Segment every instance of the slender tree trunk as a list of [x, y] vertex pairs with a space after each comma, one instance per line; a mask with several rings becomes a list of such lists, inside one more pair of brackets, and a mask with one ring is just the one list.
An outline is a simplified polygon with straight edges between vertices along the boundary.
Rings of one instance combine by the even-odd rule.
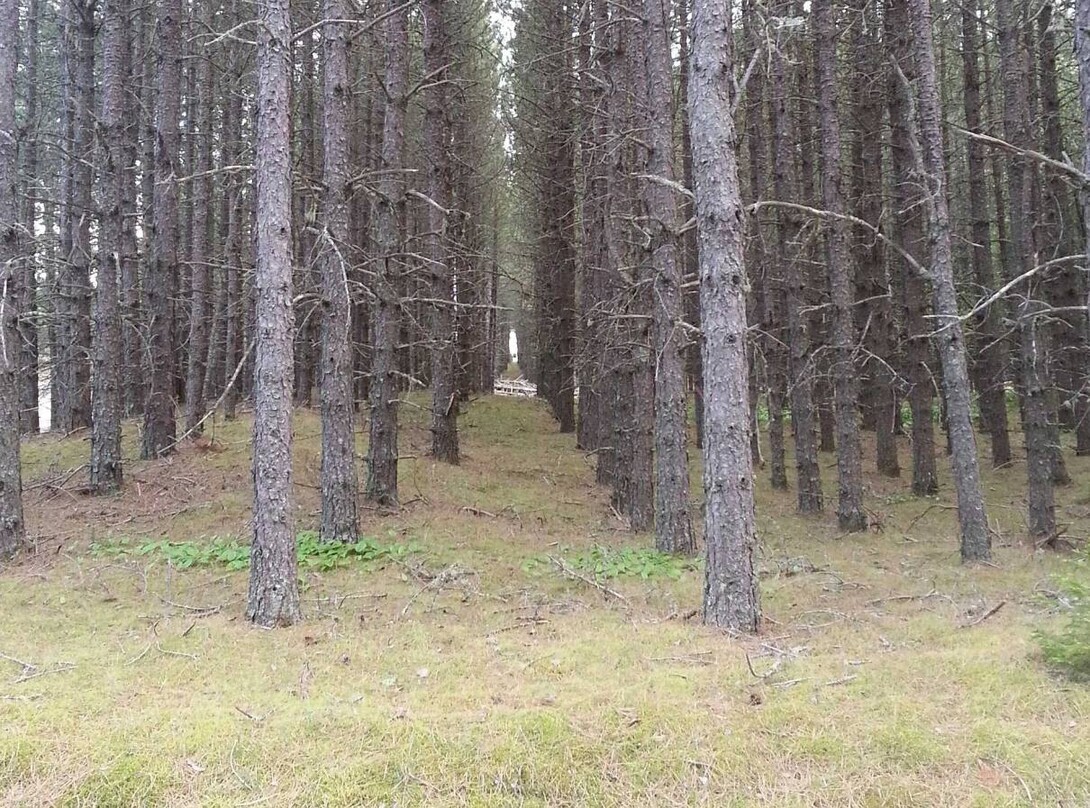
[[157, 93], [155, 123], [155, 176], [152, 206], [151, 257], [144, 289], [148, 326], [149, 388], [145, 405], [142, 448], [142, 458], [151, 459], [173, 453], [176, 433], [176, 418], [174, 396], [174, 332], [173, 299], [179, 273], [178, 244], [178, 169], [179, 118], [181, 109], [182, 48], [181, 20], [182, 8], [180, 0], [164, 0], [158, 7], [157, 38]]
[[648, 218], [649, 249], [653, 272], [653, 342], [656, 356], [654, 446], [655, 545], [663, 552], [691, 554], [696, 550], [689, 511], [689, 468], [686, 441], [687, 430], [684, 361], [686, 338], [682, 324], [682, 267], [677, 233], [680, 228], [675, 190], [670, 185], [675, 183], [673, 130], [674, 120], [672, 65], [668, 28], [669, 0], [645, 0], [643, 8], [645, 22], [644, 41], [648, 95], [646, 137], [648, 146], [647, 171], [656, 180], [643, 180], [643, 202]]
[[26, 75], [26, 122], [24, 136], [24, 168], [23, 237], [19, 240], [23, 255], [17, 287], [18, 309], [20, 316], [17, 324], [21, 349], [19, 357], [20, 371], [18, 375], [20, 423], [21, 432], [35, 434], [40, 431], [39, 414], [39, 355], [38, 320], [35, 314], [37, 307], [38, 278], [37, 209], [38, 199], [43, 195], [39, 180], [39, 139], [41, 135], [39, 92], [39, 0], [31, 0], [27, 14]]
[[[868, 524], [862, 501], [862, 465], [857, 408], [858, 387], [854, 356], [856, 338], [853, 310], [853, 289], [848, 231], [845, 221], [837, 219], [828, 224], [826, 232], [826, 251], [831, 293], [833, 321], [832, 328], [834, 399], [834, 413], [837, 429], [837, 458], [839, 487], [838, 522], [842, 531], [852, 532], [865, 530]], [[816, 38], [820, 128], [823, 154], [822, 193], [824, 209], [842, 215], [845, 209], [841, 188], [841, 149], [837, 94], [836, 36], [831, 0], [815, 0], [813, 7], [814, 30]]]
[[[204, 412], [204, 389], [209, 340], [210, 288], [211, 283], [209, 237], [212, 203], [212, 129], [214, 89], [211, 54], [199, 50], [195, 72], [196, 141], [194, 173], [201, 176], [192, 182], [192, 237], [189, 256], [191, 292], [185, 395], [185, 430], [191, 434], [199, 431]], [[200, 35], [213, 29], [211, 5], [201, 2], [197, 28]]]
[[122, 405], [120, 380], [121, 340], [121, 324], [118, 282], [121, 270], [122, 234], [125, 199], [124, 185], [129, 181], [124, 161], [125, 149], [124, 91], [128, 78], [124, 73], [126, 42], [128, 35], [128, 0], [107, 0], [103, 20], [103, 72], [101, 124], [104, 130], [104, 178], [107, 191], [101, 218], [100, 258], [96, 287], [93, 393], [93, 416], [91, 440], [90, 487], [96, 493], [103, 494], [115, 491], [122, 485], [121, 428]]
[[0, 558], [8, 558], [24, 545], [26, 537], [23, 509], [20, 459], [19, 394], [17, 379], [19, 373], [18, 336], [18, 315], [14, 276], [18, 243], [18, 231], [16, 195], [17, 163], [15, 100], [16, 76], [16, 39], [18, 28], [18, 3], [0, 3], [0, 338], [0, 466]]
[[925, 166], [928, 176], [928, 209], [930, 217], [931, 270], [935, 311], [939, 318], [937, 339], [942, 366], [951, 451], [951, 462], [957, 499], [961, 544], [961, 557], [965, 562], [989, 559], [991, 544], [979, 476], [977, 450], [970, 409], [971, 391], [967, 365], [965, 341], [959, 314], [952, 253], [952, 231], [947, 203], [947, 189], [940, 100], [933, 47], [930, 0], [909, 0], [919, 79], [920, 117]]
[[[914, 106], [910, 86], [916, 75], [915, 61], [912, 52], [907, 6], [904, 0], [892, 0], [886, 8], [886, 31], [894, 62], [889, 77], [889, 113], [891, 125], [891, 158], [895, 235], [900, 246], [911, 255], [922, 258], [927, 248], [923, 227], [920, 192], [922, 163], [918, 139], [915, 133]], [[897, 258], [897, 264], [901, 275], [904, 318], [906, 376], [909, 384], [908, 397], [912, 418], [911, 435], [913, 459], [912, 491], [915, 496], [930, 496], [938, 491], [934, 433], [933, 406], [935, 383], [931, 369], [932, 355], [929, 335], [932, 327], [926, 317], [928, 294], [927, 283], [903, 259]]]
[[[322, 426], [321, 470], [320, 479], [322, 498], [321, 536], [324, 541], [356, 541], [360, 531], [357, 506], [358, 478], [356, 464], [351, 349], [352, 318], [348, 276], [350, 248], [348, 221], [348, 197], [350, 190], [348, 155], [348, 82], [347, 24], [329, 22], [323, 29], [323, 78], [322, 101], [324, 147], [323, 184], [323, 228], [318, 246], [322, 297], [319, 391]], [[325, 20], [342, 20], [348, 18], [345, 0], [323, 0], [322, 13]]]
[[293, 516], [292, 459], [293, 311], [292, 307], [290, 117], [290, 62], [291, 23], [288, 0], [260, 0], [258, 7], [258, 88], [256, 165], [255, 169], [257, 224], [256, 308], [258, 341], [256, 346], [254, 439], [253, 446], [254, 504], [248, 618], [261, 626], [291, 625], [301, 619]]
[[743, 215], [735, 153], [731, 101], [724, 77], [732, 75], [729, 14], [723, 5], [709, 0], [693, 0], [689, 95], [694, 167], [696, 213], [700, 242], [701, 301], [705, 328], [703, 353], [706, 376], [704, 465], [706, 566], [703, 614], [704, 623], [735, 631], [756, 632], [760, 618], [758, 584], [754, 563], [756, 540], [753, 493], [754, 479], [749, 443], [750, 416], [748, 411], [743, 243]]
[[[1011, 450], [1005, 400], [1005, 367], [1007, 363], [1006, 343], [1001, 336], [1002, 323], [1001, 302], [996, 300], [976, 321], [978, 340], [976, 370], [982, 418], [991, 440], [992, 466], [998, 468], [1011, 463]], [[981, 295], [990, 295], [995, 290], [995, 273], [993, 265], [991, 223], [987, 198], [987, 177], [983, 147], [977, 140], [969, 139], [967, 143], [969, 214], [971, 221], [971, 258], [975, 279]], [[975, 0], [971, 0], [962, 11], [963, 94], [966, 128], [973, 132], [982, 130], [979, 69], [978, 9]]]
[[[813, 361], [809, 335], [803, 313], [806, 296], [805, 276], [803, 266], [803, 223], [798, 212], [780, 209], [777, 220], [777, 263], [784, 267], [786, 327], [791, 414], [794, 436], [798, 494], [798, 508], [801, 513], [820, 513], [824, 507], [813, 396]], [[798, 186], [793, 155], [796, 139], [794, 120], [789, 109], [788, 56], [794, 53], [782, 40], [771, 56], [770, 118], [774, 172], [774, 195], [779, 200], [796, 200]], [[781, 1], [774, 11], [781, 16], [789, 13], [789, 6]]]
[[[1082, 167], [1083, 173], [1090, 174], [1090, 0], [1076, 0], [1075, 6], [1074, 27], [1075, 55], [1078, 71], [1079, 107], [1081, 114], [1084, 142]], [[1086, 240], [1085, 252], [1090, 255], [1090, 187], [1083, 186], [1081, 196], [1083, 223], [1083, 235]], [[1090, 311], [1090, 295], [1084, 302]], [[1090, 331], [1086, 336], [1090, 340]]]
[[370, 389], [370, 437], [366, 494], [368, 499], [381, 505], [396, 506], [398, 502], [397, 472], [398, 460], [398, 406], [397, 349], [400, 336], [400, 293], [402, 256], [399, 222], [404, 216], [404, 178], [401, 172], [405, 138], [406, 95], [409, 53], [408, 12], [398, 0], [388, 0], [389, 15], [385, 21], [386, 63], [384, 84], [386, 99], [381, 158], [381, 179], [375, 215], [375, 259], [372, 285], [373, 305], [371, 314], [372, 342], [372, 366]]
[[[1019, 334], [1028, 481], [1028, 526], [1031, 536], [1038, 540], [1049, 540], [1055, 537], [1056, 526], [1053, 479], [1053, 450], [1045, 333], [1041, 326], [1042, 302], [1036, 299], [1037, 285], [1032, 280], [1026, 283], [1017, 318]], [[1014, 0], [997, 0], [996, 4], [1001, 68], [1003, 75], [1004, 128], [1006, 140], [1019, 148], [1030, 148], [1028, 85], [1026, 57], [1019, 35], [1021, 27]], [[1031, 168], [1021, 155], [1012, 155], [1007, 172], [1012, 251], [1015, 261], [1011, 271], [1020, 274], [1031, 270], [1035, 263], [1034, 235], [1027, 219], [1031, 205]]]
[[455, 333], [453, 312], [454, 300], [452, 254], [450, 247], [450, 217], [460, 215], [449, 210], [452, 204], [448, 150], [451, 136], [451, 126], [447, 116], [452, 100], [447, 87], [450, 54], [448, 20], [444, 7], [451, 5], [441, 0], [426, 0], [423, 6], [424, 36], [424, 72], [431, 82], [425, 91], [424, 158], [427, 164], [427, 193], [431, 202], [426, 205], [427, 223], [425, 250], [432, 298], [430, 324], [432, 406], [431, 411], [432, 455], [443, 462], [456, 464], [460, 461], [457, 425], [458, 408], [455, 378]]

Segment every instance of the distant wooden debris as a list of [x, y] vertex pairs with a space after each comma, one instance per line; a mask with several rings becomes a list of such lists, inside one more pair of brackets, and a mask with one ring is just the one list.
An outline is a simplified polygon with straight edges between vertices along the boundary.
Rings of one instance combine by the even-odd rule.
[[527, 398], [536, 396], [537, 391], [536, 385], [520, 377], [516, 379], [497, 379], [494, 384], [494, 394], [500, 396]]

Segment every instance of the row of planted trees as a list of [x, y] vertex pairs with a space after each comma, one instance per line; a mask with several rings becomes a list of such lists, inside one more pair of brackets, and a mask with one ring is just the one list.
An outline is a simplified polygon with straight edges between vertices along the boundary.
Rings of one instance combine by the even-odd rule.
[[[433, 387], [433, 447], [437, 457], [458, 463], [458, 407], [473, 394], [492, 387], [503, 323], [499, 258], [505, 184], [502, 122], [494, 102], [501, 77], [487, 2], [169, 0], [145, 6], [126, 0], [29, 0], [4, 4], [3, 172], [4, 361], [0, 450], [0, 552], [10, 553], [24, 541], [17, 449], [20, 435], [38, 432], [40, 395], [48, 390], [50, 427], [61, 433], [90, 429], [89, 494], [109, 494], [123, 486], [122, 420], [139, 419], [141, 457], [155, 460], [171, 454], [218, 410], [232, 419], [243, 401], [254, 407], [255, 544], [251, 616], [262, 623], [295, 621], [290, 407], [315, 405], [321, 410], [322, 537], [356, 541], [361, 499], [396, 508], [399, 399], [408, 388]], [[367, 410], [370, 435], [366, 476], [357, 470], [355, 435], [359, 409]]]
[[[614, 504], [637, 529], [653, 529], [660, 550], [692, 552], [685, 404], [690, 391], [704, 453], [705, 532], [710, 560], [724, 552], [740, 565], [752, 550], [752, 465], [766, 465], [774, 488], [789, 488], [787, 440], [793, 440], [798, 509], [817, 514], [827, 507], [820, 451], [836, 451], [836, 514], [841, 531], [865, 530], [863, 445], [873, 446], [879, 474], [901, 476], [898, 436], [909, 436], [911, 490], [922, 497], [938, 491], [936, 433], [944, 434], [957, 500], [963, 560], [988, 559], [991, 545], [981, 487], [976, 433], [987, 435], [995, 468], [1016, 462], [1012, 420], [1024, 435], [1028, 533], [1042, 545], [1059, 542], [1053, 487], [1069, 482], [1061, 436], [1072, 431], [1077, 454], [1090, 454], [1090, 359], [1086, 307], [1086, 235], [1080, 198], [1087, 176], [1068, 156], [1085, 139], [1073, 42], [1082, 43], [1081, 3], [974, 0], [959, 4], [918, 0], [744, 0], [739, 4], [530, 0], [522, 4], [515, 54], [516, 169], [525, 198], [538, 314], [533, 371], [563, 430], [576, 431], [581, 447], [596, 454], [599, 481], [612, 486]], [[705, 612], [708, 621], [753, 627], [757, 612], [752, 573], [709, 562]], [[720, 248], [738, 242], [744, 261], [721, 264]], [[700, 212], [718, 194], [729, 194], [737, 206]], [[737, 588], [725, 613], [714, 596], [721, 587]], [[744, 367], [733, 363], [743, 342], [748, 348]], [[735, 445], [742, 433], [750, 443], [744, 454]], [[767, 413], [767, 442], [758, 438]]]
[[[775, 488], [786, 488], [789, 420], [800, 512], [825, 510], [820, 450], [836, 451], [837, 521], [845, 532], [866, 529], [862, 430], [873, 431], [879, 473], [899, 476], [898, 433], [911, 435], [913, 492], [936, 492], [936, 431], [944, 430], [957, 498], [962, 558], [979, 561], [991, 553], [975, 432], [989, 435], [994, 466], [1012, 463], [1012, 419], [1025, 435], [1029, 532], [1043, 544], [1057, 541], [1053, 487], [1067, 479], [1060, 430], [1074, 430], [1077, 452], [1090, 451], [1084, 232], [1078, 196], [1087, 183], [1064, 146], [1084, 140], [1069, 41], [1083, 45], [1085, 9], [1009, 0], [932, 8], [925, 0], [714, 2], [526, 0], [508, 10], [514, 38], [502, 43], [486, 2], [257, 3], [168, 0], [148, 8], [122, 0], [7, 3], [0, 100], [4, 202], [4, 365], [0, 433], [0, 547], [9, 552], [22, 541], [18, 431], [33, 431], [42, 377], [48, 378], [54, 427], [91, 429], [90, 491], [105, 494], [122, 484], [121, 416], [142, 415], [142, 455], [162, 458], [221, 404], [229, 418], [243, 399], [253, 401], [255, 508], [250, 616], [266, 625], [299, 619], [291, 515], [290, 408], [317, 400], [322, 416], [322, 537], [333, 542], [357, 536], [359, 498], [397, 505], [398, 397], [412, 383], [431, 387], [432, 454], [458, 462], [457, 405], [491, 383], [504, 315], [500, 242], [518, 237], [508, 261], [530, 267], [522, 295], [535, 320], [521, 353], [563, 431], [574, 431], [634, 529], [652, 529], [661, 550], [693, 552], [686, 407], [692, 391], [704, 459], [705, 621], [741, 630], [757, 628], [753, 468], [763, 461], [757, 414], [768, 413], [767, 465]], [[366, 401], [369, 441], [366, 480], [360, 485], [354, 449], [355, 408]]]

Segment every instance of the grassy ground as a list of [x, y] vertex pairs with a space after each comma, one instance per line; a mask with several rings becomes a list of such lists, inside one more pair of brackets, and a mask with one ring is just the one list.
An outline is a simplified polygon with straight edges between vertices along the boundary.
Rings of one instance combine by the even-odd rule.
[[[382, 542], [416, 546], [409, 558], [303, 573], [307, 623], [270, 634], [243, 620], [246, 573], [214, 568], [179, 570], [156, 558], [96, 555], [89, 545], [153, 539], [206, 542], [215, 537], [247, 537], [249, 423], [217, 424], [210, 438], [161, 464], [131, 463], [124, 494], [98, 501], [77, 494], [87, 441], [42, 437], [26, 444], [29, 515], [37, 550], [0, 577], [0, 804], [91, 806], [518, 806], [1000, 806], [1085, 805], [1090, 798], [1090, 691], [1049, 676], [1037, 658], [1031, 631], [1056, 620], [1046, 591], [1069, 562], [1020, 543], [1022, 466], [986, 475], [990, 509], [998, 531], [996, 564], [969, 570], [960, 566], [948, 483], [941, 498], [919, 501], [905, 495], [906, 482], [868, 478], [872, 532], [839, 538], [830, 519], [803, 519], [793, 513], [793, 495], [758, 490], [766, 629], [761, 638], [732, 639], [697, 624], [701, 573], [604, 581], [620, 598], [558, 572], [543, 556], [574, 559], [591, 546], [646, 547], [650, 539], [627, 533], [611, 514], [588, 461], [531, 400], [475, 401], [462, 421], [465, 461], [460, 468], [438, 468], [426, 458], [423, 414], [407, 406], [401, 486], [406, 508], [395, 516], [367, 512], [364, 532]], [[298, 527], [315, 526], [318, 420], [303, 412], [297, 418]], [[1062, 491], [1062, 520], [1076, 536], [1090, 531], [1090, 463], [1071, 459], [1076, 485]]]

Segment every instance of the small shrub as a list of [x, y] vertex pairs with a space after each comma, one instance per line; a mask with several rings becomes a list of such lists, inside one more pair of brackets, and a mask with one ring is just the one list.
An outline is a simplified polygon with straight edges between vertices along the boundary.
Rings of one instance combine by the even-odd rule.
[[1070, 617], [1066, 625], [1058, 632], [1037, 632], [1036, 637], [1042, 649], [1046, 661], [1052, 666], [1077, 680], [1090, 681], [1090, 551], [1087, 551], [1076, 563], [1073, 573], [1060, 581], [1060, 594], [1071, 607]]
[[[217, 538], [206, 544], [191, 542], [157, 541], [141, 543], [125, 539], [106, 544], [96, 543], [91, 546], [92, 555], [111, 557], [135, 557], [148, 556], [166, 561], [176, 568], [185, 569], [194, 567], [221, 566], [233, 571], [247, 569], [250, 562], [250, 547], [233, 540]], [[399, 544], [384, 545], [371, 538], [362, 538], [355, 543], [322, 543], [317, 533], [308, 531], [297, 536], [297, 551], [300, 566], [315, 570], [326, 571], [354, 562], [372, 562], [387, 559], [399, 559], [416, 552], [415, 546]]]

